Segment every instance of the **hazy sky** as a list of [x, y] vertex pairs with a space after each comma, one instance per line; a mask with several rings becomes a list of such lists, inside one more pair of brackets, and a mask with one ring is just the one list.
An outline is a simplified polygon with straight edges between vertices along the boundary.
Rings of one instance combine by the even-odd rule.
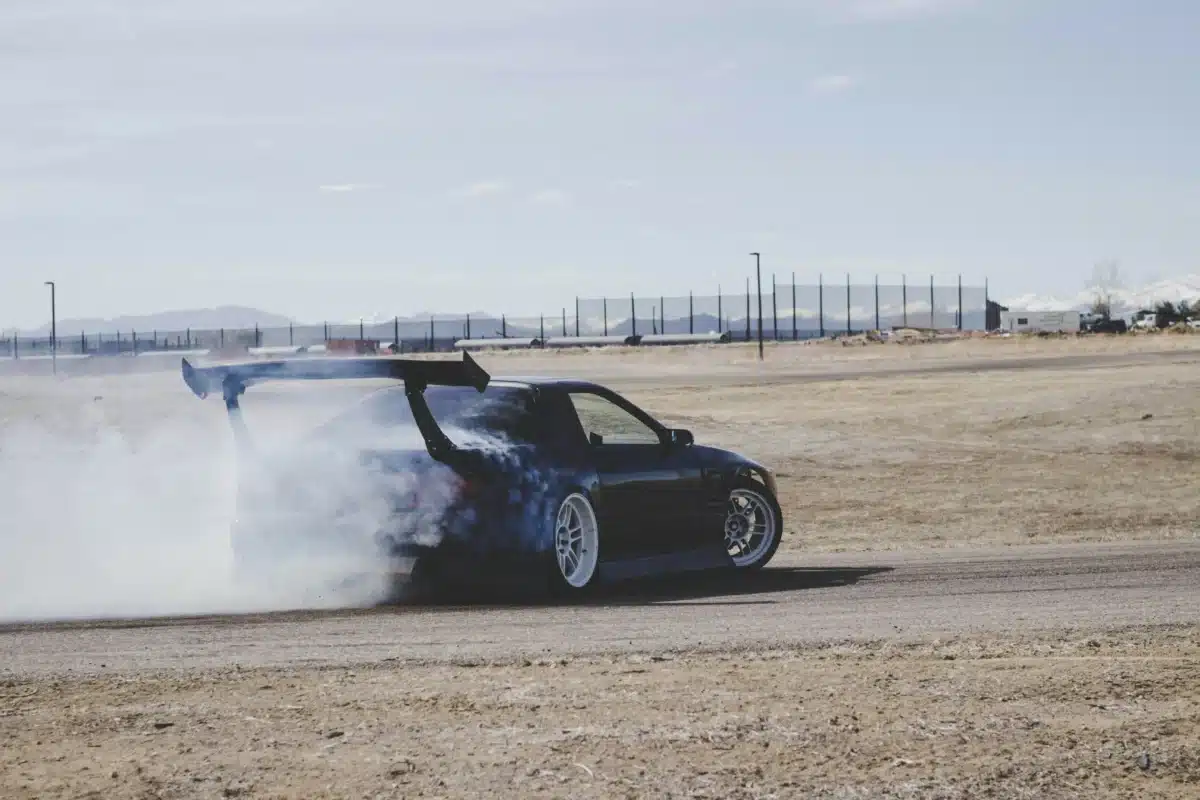
[[38, 325], [47, 319], [45, 279], [58, 280], [60, 316], [101, 316], [241, 303], [313, 320], [429, 310], [556, 311], [577, 295], [682, 294], [742, 285], [760, 249], [765, 271], [804, 279], [936, 274], [992, 283], [995, 295], [1078, 291], [1098, 260], [1116, 257], [1131, 280], [1200, 271], [1200, 4], [1192, 0], [659, 0], [356, 0], [3, 0], [0, 11], [0, 327]]

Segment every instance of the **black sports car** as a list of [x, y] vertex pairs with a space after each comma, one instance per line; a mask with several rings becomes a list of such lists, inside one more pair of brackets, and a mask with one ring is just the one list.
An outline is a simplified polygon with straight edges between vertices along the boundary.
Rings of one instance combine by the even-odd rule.
[[[232, 538], [236, 561], [244, 567], [277, 559], [286, 545], [311, 549], [339, 541], [340, 531], [368, 532], [372, 557], [387, 563], [405, 561], [425, 577], [521, 571], [560, 594], [578, 594], [600, 582], [710, 568], [759, 569], [774, 556], [784, 528], [773, 475], [766, 467], [736, 453], [695, 443], [689, 430], [670, 429], [617, 393], [593, 382], [555, 378], [491, 377], [465, 352], [461, 361], [376, 358], [309, 359], [197, 367], [183, 360], [183, 377], [196, 396], [222, 395], [239, 443], [253, 454], [238, 400], [248, 386], [265, 381], [370, 378], [395, 380], [319, 427], [301, 443], [268, 459], [260, 456], [240, 477], [237, 516]], [[319, 477], [305, 469], [320, 463]]]

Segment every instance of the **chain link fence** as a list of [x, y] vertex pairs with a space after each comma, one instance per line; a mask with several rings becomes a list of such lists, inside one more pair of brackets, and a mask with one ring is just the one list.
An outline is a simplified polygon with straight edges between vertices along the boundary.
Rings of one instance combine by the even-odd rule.
[[901, 327], [967, 330], [985, 330], [988, 293], [986, 286], [940, 285], [933, 280], [924, 283], [870, 284], [841, 283], [795, 284], [763, 283], [761, 298], [751, 281], [734, 292], [720, 286], [717, 293], [651, 297], [576, 298], [572, 305], [553, 313], [536, 316], [438, 314], [421, 318], [405, 317], [356, 323], [327, 323], [244, 329], [124, 332], [59, 334], [56, 348], [50, 337], [0, 337], [0, 358], [32, 358], [73, 355], [136, 355], [153, 352], [278, 350], [321, 347], [331, 350], [423, 352], [452, 350], [458, 340], [507, 338], [544, 340], [553, 337], [729, 333], [734, 341], [758, 338], [759, 310], [765, 339], [796, 340]]

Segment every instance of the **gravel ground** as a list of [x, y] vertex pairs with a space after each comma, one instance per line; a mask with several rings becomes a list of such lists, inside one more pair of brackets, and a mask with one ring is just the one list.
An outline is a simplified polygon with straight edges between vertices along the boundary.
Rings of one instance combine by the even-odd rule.
[[0, 683], [0, 792], [8, 798], [350, 797], [940, 797], [1194, 797], [1200, 770], [1200, 634], [1193, 626], [1089, 632], [1071, 630], [1037, 636], [957, 637], [916, 644], [884, 642], [722, 652], [541, 658], [475, 666], [371, 664], [347, 667], [236, 668]]

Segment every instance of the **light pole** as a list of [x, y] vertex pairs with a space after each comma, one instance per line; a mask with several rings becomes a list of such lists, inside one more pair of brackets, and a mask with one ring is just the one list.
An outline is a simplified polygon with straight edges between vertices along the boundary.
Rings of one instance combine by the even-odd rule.
[[54, 281], [45, 281], [44, 284], [50, 287], [51, 309], [52, 322], [51, 335], [52, 367], [53, 372], [55, 375], [57, 371], [56, 364], [57, 340], [56, 327], [56, 286]]
[[756, 252], [750, 254], [756, 258], [756, 271], [758, 304], [758, 340], [759, 358], [761, 362], [764, 358], [763, 329], [762, 322], [762, 294], [760, 254]]

